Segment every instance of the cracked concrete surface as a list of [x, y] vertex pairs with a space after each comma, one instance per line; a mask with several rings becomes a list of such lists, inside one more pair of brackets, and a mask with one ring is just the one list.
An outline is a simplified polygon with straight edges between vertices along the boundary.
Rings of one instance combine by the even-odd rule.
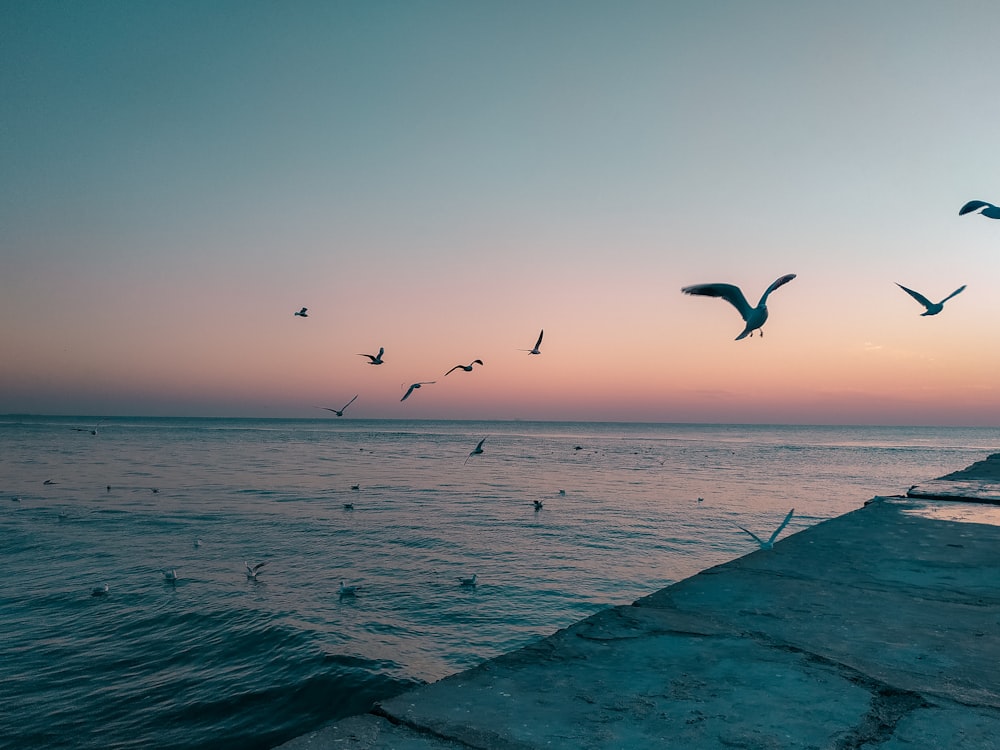
[[703, 572], [626, 606], [607, 609], [529, 646], [379, 704], [370, 713], [338, 722], [284, 744], [282, 750], [323, 750], [327, 748], [421, 750], [461, 748], [500, 750], [650, 748], [880, 748], [887, 750], [910, 748], [996, 748], [1000, 731], [1000, 527], [941, 520], [911, 512], [920, 500], [892, 497], [782, 539], [772, 550], [762, 550]]

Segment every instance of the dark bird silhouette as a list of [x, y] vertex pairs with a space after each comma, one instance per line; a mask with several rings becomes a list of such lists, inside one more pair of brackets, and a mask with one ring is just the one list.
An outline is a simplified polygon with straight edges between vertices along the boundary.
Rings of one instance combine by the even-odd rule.
[[479, 441], [477, 445], [469, 454], [465, 462], [466, 464], [470, 457], [476, 455], [480, 455], [484, 452], [483, 449], [483, 445], [486, 439], [485, 437]]
[[921, 294], [902, 285], [897, 283], [897, 285], [906, 292], [919, 303], [926, 308], [925, 312], [921, 313], [921, 316], [931, 316], [936, 315], [942, 311], [944, 303], [964, 290], [966, 285], [961, 286], [938, 303], [933, 303]]
[[540, 347], [544, 333], [544, 329], [542, 329], [536, 342], [533, 348], [528, 350], [520, 349], [520, 351], [525, 351], [529, 353], [529, 355], [536, 355], [540, 354]]
[[1000, 207], [994, 205], [984, 201], [978, 200], [972, 200], [963, 205], [959, 211], [959, 215], [963, 215], [975, 212], [992, 219], [1000, 219]]
[[260, 569], [266, 565], [267, 561], [262, 562], [252, 566], [249, 562], [245, 561], [246, 573], [248, 579], [256, 581]]
[[404, 395], [401, 399], [401, 402], [406, 400], [411, 394], [415, 390], [420, 388], [424, 385], [433, 384], [437, 381], [422, 381], [411, 384], [408, 389]]
[[760, 549], [765, 550], [771, 550], [777, 538], [781, 532], [790, 521], [794, 513], [794, 509], [791, 509], [782, 522], [766, 541], [762, 539], [752, 532], [741, 526], [738, 527], [752, 537], [759, 545]]
[[380, 347], [377, 355], [365, 354], [358, 354], [358, 356], [368, 357], [370, 360], [369, 364], [374, 365], [379, 365], [383, 364], [384, 347]]
[[358, 397], [356, 394], [349, 402], [339, 409], [332, 408], [326, 407], [316, 407], [318, 408], [329, 411], [333, 413], [338, 417], [342, 417], [344, 412]]
[[485, 363], [480, 359], [474, 359], [470, 364], [466, 365], [457, 365], [455, 366], [445, 373], [445, 377], [454, 371], [460, 369], [466, 372], [472, 372], [474, 364], [478, 364], [482, 366]]
[[763, 336], [762, 328], [768, 317], [766, 302], [768, 297], [774, 290], [796, 278], [796, 274], [787, 274], [774, 281], [767, 289], [761, 297], [756, 307], [751, 307], [740, 288], [732, 284], [720, 283], [701, 284], [685, 287], [681, 290], [684, 294], [720, 297], [728, 301], [738, 310], [746, 324], [745, 328], [735, 340], [739, 340], [752, 335], [754, 331], [760, 331], [760, 335]]
[[308, 308], [304, 307], [299, 310], [300, 311], [294, 312], [294, 316], [307, 317], [309, 317], [308, 316], [307, 312]]

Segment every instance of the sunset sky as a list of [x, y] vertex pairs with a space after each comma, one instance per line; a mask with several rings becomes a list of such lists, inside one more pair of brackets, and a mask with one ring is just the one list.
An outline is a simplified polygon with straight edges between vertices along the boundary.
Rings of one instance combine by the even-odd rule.
[[[591, 2], [584, 1], [400, 2], [6, 2], [0, 32], [0, 413], [321, 417], [359, 393], [346, 417], [1000, 425], [1000, 221], [957, 212], [968, 199], [1000, 202], [1000, 2]], [[788, 272], [799, 276], [771, 296], [765, 336], [733, 341], [744, 327], [736, 310], [723, 300], [682, 295], [680, 287], [703, 282], [737, 283], [754, 303], [771, 281]], [[895, 282], [939, 300], [965, 283], [969, 287], [931, 318]], [[402, 403], [402, 384], [436, 379]], [[375, 368], [359, 355], [382, 347], [386, 363]], [[545, 329], [541, 356], [520, 352]], [[470, 373], [445, 371], [476, 358], [486, 363]]]

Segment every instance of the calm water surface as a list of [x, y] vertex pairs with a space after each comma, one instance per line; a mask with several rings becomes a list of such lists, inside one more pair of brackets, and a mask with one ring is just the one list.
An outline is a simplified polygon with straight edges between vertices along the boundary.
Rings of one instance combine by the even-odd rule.
[[[580, 423], [115, 418], [104, 421], [92, 436], [97, 419], [0, 416], [0, 529], [4, 570], [0, 585], [0, 744], [12, 747], [121, 748], [267, 748], [424, 681], [434, 680], [530, 642], [609, 605], [626, 604], [691, 574], [754, 550], [754, 544], [735, 524], [769, 533], [792, 506], [796, 512], [786, 534], [979, 460], [1000, 447], [998, 429], [675, 425]], [[257, 582], [246, 579], [243, 561], [266, 562]], [[338, 597], [340, 580], [363, 587], [355, 598]], [[461, 588], [458, 577], [478, 575], [475, 589]], [[163, 568], [176, 568], [177, 585], [163, 581]], [[92, 588], [108, 583], [109, 596], [91, 597]], [[486, 436], [483, 455], [467, 455]]]

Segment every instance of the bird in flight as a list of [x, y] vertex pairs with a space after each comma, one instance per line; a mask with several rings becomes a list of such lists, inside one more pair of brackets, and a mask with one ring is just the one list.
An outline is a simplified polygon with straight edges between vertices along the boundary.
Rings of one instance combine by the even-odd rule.
[[483, 445], [486, 439], [485, 437], [481, 440], [480, 440], [474, 450], [470, 452], [465, 462], [466, 464], [470, 457], [476, 455], [480, 455], [484, 452], [483, 449]]
[[404, 395], [401, 399], [401, 402], [406, 400], [411, 394], [415, 390], [420, 388], [424, 385], [429, 384], [433, 384], [437, 381], [422, 381], [411, 384], [408, 389]]
[[256, 581], [260, 569], [267, 564], [267, 561], [262, 562], [252, 566], [249, 562], [245, 561], [246, 573], [248, 579]]
[[533, 348], [529, 350], [521, 349], [519, 351], [527, 351], [531, 355], [536, 355], [540, 354], [540, 347], [544, 333], [544, 330], [542, 329], [536, 342]]
[[338, 417], [342, 417], [344, 412], [358, 397], [356, 394], [349, 402], [339, 409], [332, 408], [326, 407], [315, 407], [325, 410], [329, 411], [333, 413]]
[[377, 355], [365, 354], [358, 354], [358, 356], [368, 357], [371, 360], [368, 364], [375, 365], [379, 365], [383, 364], [384, 347], [380, 347]]
[[480, 359], [474, 359], [470, 364], [466, 365], [457, 365], [455, 366], [445, 373], [445, 376], [456, 370], [460, 369], [466, 372], [472, 372], [474, 364], [478, 364], [482, 366], [485, 363]]
[[772, 549], [777, 538], [781, 532], [790, 521], [795, 509], [791, 509], [782, 522], [766, 541], [761, 539], [751, 531], [741, 526], [738, 527], [752, 537], [759, 545], [760, 549], [764, 550], [768, 550]]
[[767, 298], [774, 290], [796, 278], [796, 274], [787, 274], [774, 281], [767, 289], [761, 297], [756, 307], [751, 307], [740, 288], [732, 284], [720, 283], [701, 284], [683, 287], [681, 291], [686, 294], [719, 297], [727, 300], [739, 311], [746, 325], [742, 333], [734, 340], [740, 340], [748, 336], [752, 336], [754, 331], [759, 331], [763, 337], [762, 327], [768, 318], [768, 311], [766, 305]]
[[295, 312], [294, 311], [294, 316], [307, 317], [308, 317], [308, 313], [307, 312], [308, 308], [304, 307], [302, 307], [299, 311]]
[[963, 285], [937, 303], [933, 303], [921, 294], [902, 285], [897, 283], [897, 285], [906, 292], [919, 303], [926, 308], [925, 312], [921, 313], [921, 316], [932, 316], [940, 313], [943, 309], [944, 303], [964, 290], [967, 285]]
[[984, 201], [978, 200], [972, 200], [963, 205], [959, 211], [959, 215], [964, 215], [970, 213], [977, 212], [984, 216], [994, 219], [1000, 219], [1000, 207], [994, 205]]

